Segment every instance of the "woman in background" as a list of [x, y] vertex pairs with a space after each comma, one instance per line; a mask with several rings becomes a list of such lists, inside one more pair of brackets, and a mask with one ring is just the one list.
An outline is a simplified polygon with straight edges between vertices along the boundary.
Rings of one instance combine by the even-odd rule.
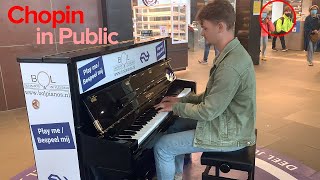
[[312, 35], [314, 35], [319, 34], [320, 26], [320, 19], [318, 14], [319, 8], [317, 5], [314, 5], [310, 7], [309, 12], [310, 10], [310, 15], [306, 17], [304, 27], [304, 47], [306, 52], [307, 50], [307, 58], [308, 64], [309, 66], [313, 66], [313, 55], [317, 47], [317, 42], [312, 41], [310, 37]]
[[264, 61], [266, 61], [267, 60], [265, 55], [267, 43], [268, 41], [268, 32], [272, 32], [275, 31], [275, 28], [271, 20], [271, 13], [263, 12], [262, 14], [262, 18], [261, 35], [261, 40], [262, 52], [261, 50], [262, 58], [260, 58]]

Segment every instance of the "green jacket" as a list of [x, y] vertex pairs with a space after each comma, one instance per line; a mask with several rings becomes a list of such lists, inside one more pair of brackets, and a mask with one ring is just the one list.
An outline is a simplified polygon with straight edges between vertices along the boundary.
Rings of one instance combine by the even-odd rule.
[[290, 18], [285, 15], [283, 15], [283, 21], [284, 21], [282, 24], [282, 20], [281, 18], [277, 20], [276, 25], [276, 30], [278, 33], [282, 31], [286, 32], [290, 32], [289, 31], [292, 27], [293, 26], [293, 22], [292, 22], [291, 18]]
[[251, 57], [240, 43], [236, 37], [224, 49], [215, 61], [214, 65], [210, 71], [210, 77], [205, 92], [199, 95], [194, 94], [181, 98], [180, 101], [173, 106], [173, 110], [174, 114], [187, 118], [198, 120], [193, 144], [195, 147], [228, 149], [230, 147], [241, 147], [250, 146], [255, 144], [256, 101], [256, 88], [255, 73]]

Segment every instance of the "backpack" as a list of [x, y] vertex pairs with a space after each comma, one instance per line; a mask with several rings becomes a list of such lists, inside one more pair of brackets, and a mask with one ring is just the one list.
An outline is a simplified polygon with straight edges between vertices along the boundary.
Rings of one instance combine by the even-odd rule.
[[281, 33], [280, 31], [279, 33], [276, 31], [276, 27], [277, 21], [281, 19], [282, 21], [282, 26], [284, 23], [284, 17], [281, 17], [275, 21], [274, 21], [273, 25], [274, 23], [275, 31], [274, 30], [273, 34], [277, 34]]

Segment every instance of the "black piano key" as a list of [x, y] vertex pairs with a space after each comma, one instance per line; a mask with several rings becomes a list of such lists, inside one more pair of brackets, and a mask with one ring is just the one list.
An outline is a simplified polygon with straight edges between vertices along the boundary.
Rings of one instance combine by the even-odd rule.
[[124, 139], [122, 138], [127, 139], [132, 139], [132, 137], [128, 135], [119, 135], [115, 137], [121, 138]]
[[132, 136], [136, 134], [136, 132], [134, 131], [123, 131], [119, 134], [122, 135], [127, 135]]
[[129, 130], [138, 131], [142, 129], [144, 127], [141, 125], [133, 125], [129, 128], [127, 129]]
[[135, 120], [134, 125], [142, 125], [142, 126], [147, 124], [147, 122], [143, 121], [136, 121]]

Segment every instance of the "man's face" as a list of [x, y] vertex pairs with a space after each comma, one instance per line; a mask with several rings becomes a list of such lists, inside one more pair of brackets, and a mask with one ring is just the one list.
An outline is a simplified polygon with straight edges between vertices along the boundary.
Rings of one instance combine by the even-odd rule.
[[291, 12], [292, 11], [289, 10], [285, 11], [285, 14], [291, 14]]
[[219, 42], [219, 38], [222, 32], [223, 32], [223, 28], [221, 23], [216, 23], [206, 20], [204, 20], [202, 26], [202, 30], [201, 34], [209, 43], [214, 45], [215, 44], [216, 44], [218, 40]]

